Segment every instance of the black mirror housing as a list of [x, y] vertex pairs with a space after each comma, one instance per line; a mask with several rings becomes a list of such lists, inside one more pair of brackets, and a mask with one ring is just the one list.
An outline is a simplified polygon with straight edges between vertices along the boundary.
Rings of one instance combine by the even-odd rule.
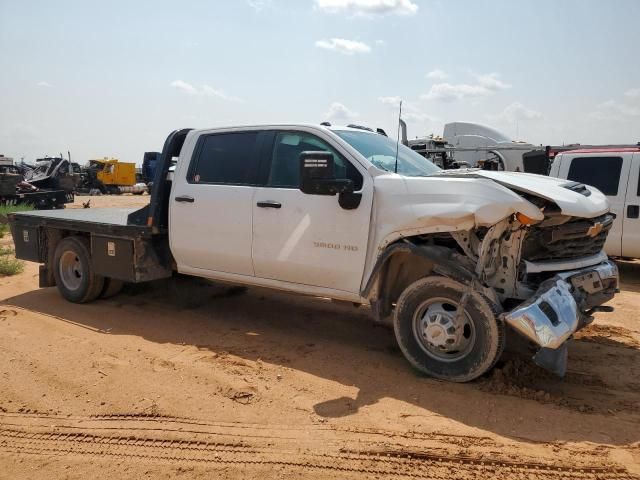
[[308, 151], [300, 153], [300, 189], [304, 194], [323, 195], [333, 195], [353, 192], [354, 186], [351, 180], [335, 178], [335, 161], [332, 153], [324, 151]]

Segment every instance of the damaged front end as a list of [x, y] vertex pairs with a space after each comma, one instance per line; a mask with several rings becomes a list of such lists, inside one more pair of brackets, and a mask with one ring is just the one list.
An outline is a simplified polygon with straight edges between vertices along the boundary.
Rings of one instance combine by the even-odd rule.
[[557, 375], [562, 376], [566, 373], [567, 357], [567, 341], [578, 329], [592, 321], [591, 314], [599, 309], [601, 304], [611, 299], [618, 289], [618, 268], [612, 261], [608, 260], [595, 266], [573, 271], [563, 272], [543, 282], [533, 296], [513, 310], [503, 315], [505, 322], [539, 348], [533, 359], [536, 364], [551, 371]]
[[480, 281], [495, 292], [496, 301], [502, 305], [505, 311], [502, 315], [504, 322], [531, 343], [536, 352], [533, 358], [536, 364], [560, 376], [565, 375], [567, 360], [567, 342], [575, 332], [591, 322], [595, 311], [612, 311], [612, 307], [601, 307], [618, 292], [618, 269], [602, 250], [615, 216], [609, 213], [589, 219], [564, 215], [540, 202], [541, 210], [545, 211], [545, 220], [526, 224], [520, 221], [518, 216], [507, 218], [480, 233], [476, 230], [452, 235], [468, 257], [476, 262], [476, 274]]

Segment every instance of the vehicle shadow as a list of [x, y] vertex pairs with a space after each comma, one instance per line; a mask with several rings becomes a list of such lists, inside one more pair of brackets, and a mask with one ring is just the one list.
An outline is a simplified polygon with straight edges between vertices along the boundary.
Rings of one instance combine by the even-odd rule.
[[356, 397], [342, 396], [318, 402], [313, 408], [315, 415], [331, 418], [351, 416], [388, 398], [403, 402], [412, 407], [410, 415], [384, 410], [393, 418], [418, 426], [427, 422], [429, 417], [439, 416], [506, 437], [532, 442], [578, 441], [624, 445], [640, 440], [640, 405], [632, 400], [640, 387], [640, 350], [621, 345], [604, 345], [577, 341], [571, 346], [569, 375], [564, 379], [552, 377], [525, 360], [508, 358], [491, 375], [468, 384], [453, 384], [424, 377], [413, 370], [401, 355], [391, 329], [373, 324], [366, 308], [356, 308], [317, 298], [297, 296], [255, 288], [244, 291], [209, 287], [201, 282], [198, 287], [175, 291], [165, 284], [133, 289], [114, 298], [87, 305], [72, 305], [61, 299], [55, 289], [36, 290], [8, 299], [2, 303], [28, 309], [112, 335], [134, 335], [156, 343], [186, 344], [220, 354], [231, 354], [244, 359], [279, 365], [358, 389]]

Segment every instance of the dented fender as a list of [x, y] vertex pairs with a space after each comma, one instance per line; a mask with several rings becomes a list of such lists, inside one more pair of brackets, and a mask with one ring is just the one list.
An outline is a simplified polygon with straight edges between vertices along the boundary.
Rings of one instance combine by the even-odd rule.
[[516, 213], [521, 213], [535, 220], [542, 220], [545, 216], [538, 207], [508, 188], [488, 179], [448, 177], [444, 176], [422, 177], [403, 177], [392, 174], [384, 174], [374, 177], [375, 199], [372, 214], [372, 223], [375, 227], [370, 236], [366, 266], [360, 290], [364, 290], [373, 272], [373, 268], [386, 247], [402, 238], [433, 233], [468, 231], [478, 227], [489, 227]]

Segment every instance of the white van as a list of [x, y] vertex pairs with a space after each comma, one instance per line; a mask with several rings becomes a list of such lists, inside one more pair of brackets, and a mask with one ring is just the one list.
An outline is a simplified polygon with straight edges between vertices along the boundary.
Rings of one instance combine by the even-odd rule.
[[550, 176], [571, 180], [593, 186], [605, 194], [610, 204], [612, 212], [617, 215], [613, 226], [609, 233], [605, 246], [605, 250], [608, 255], [623, 257], [640, 258], [640, 146], [630, 148], [604, 149], [587, 149], [564, 152], [556, 156], [551, 167]]

